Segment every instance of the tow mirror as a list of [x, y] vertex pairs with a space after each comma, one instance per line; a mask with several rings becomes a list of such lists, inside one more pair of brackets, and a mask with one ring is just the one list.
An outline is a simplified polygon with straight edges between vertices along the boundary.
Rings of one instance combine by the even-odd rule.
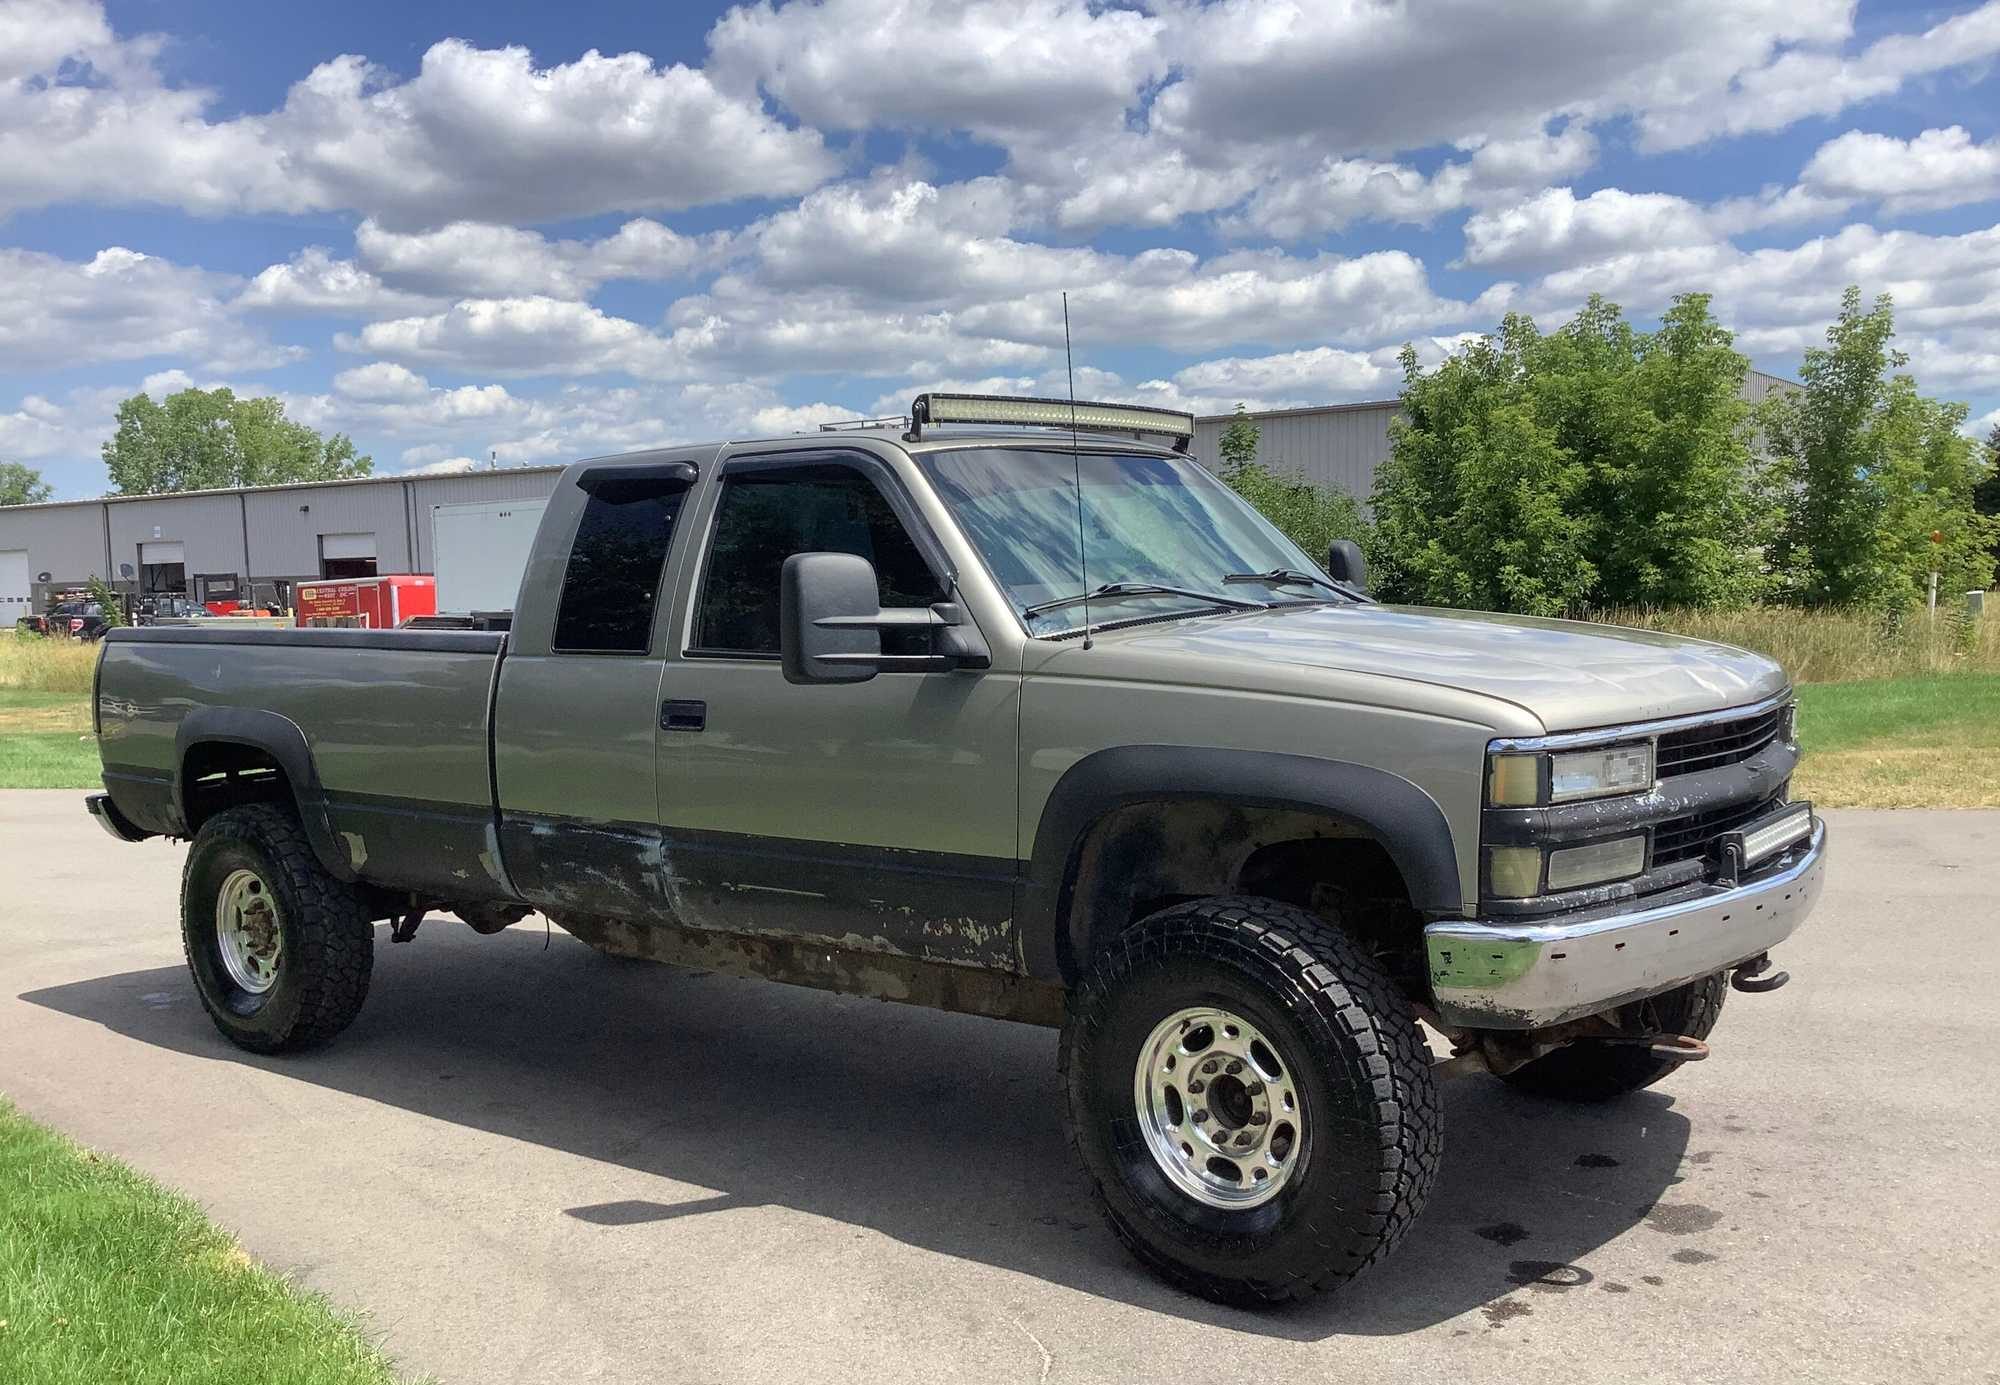
[[1327, 563], [1327, 573], [1336, 581], [1344, 583], [1361, 592], [1367, 592], [1367, 564], [1359, 544], [1350, 539], [1335, 539], [1330, 544]]
[[[784, 561], [780, 582], [780, 654], [785, 679], [795, 684], [864, 682], [882, 671], [938, 672], [990, 666], [990, 650], [956, 605], [882, 609], [879, 605], [877, 576], [871, 563], [857, 555], [834, 552], [794, 553]], [[881, 630], [914, 628], [930, 631], [930, 654], [883, 654]]]

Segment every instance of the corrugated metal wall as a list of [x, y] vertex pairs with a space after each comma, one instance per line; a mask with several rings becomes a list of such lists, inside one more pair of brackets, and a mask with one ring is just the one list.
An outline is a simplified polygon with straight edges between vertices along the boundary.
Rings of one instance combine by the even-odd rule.
[[257, 578], [315, 578], [320, 576], [320, 536], [327, 534], [374, 534], [378, 570], [385, 573], [412, 571], [402, 481], [373, 484], [246, 492], [244, 498], [251, 547], [250, 573]]
[[151, 497], [108, 505], [111, 541], [111, 575], [121, 579], [136, 579], [140, 572], [140, 543], [179, 541], [184, 545], [186, 574], [190, 582], [198, 574], [246, 573], [242, 503], [235, 493], [207, 493], [195, 495]]
[[[1364, 500], [1371, 494], [1375, 469], [1389, 454], [1389, 424], [1399, 411], [1394, 400], [1318, 408], [1268, 411], [1248, 415], [1260, 427], [1258, 462], [1274, 471], [1300, 475], [1320, 486], [1339, 489]], [[1198, 418], [1192, 450], [1197, 459], [1212, 469], [1220, 466], [1219, 439], [1231, 421], [1229, 416]]]
[[0, 507], [0, 551], [25, 550], [28, 554], [27, 571], [32, 582], [42, 571], [50, 572], [53, 582], [66, 584], [79, 583], [93, 575], [104, 576], [108, 570], [105, 547], [105, 507], [96, 503], [23, 507]]

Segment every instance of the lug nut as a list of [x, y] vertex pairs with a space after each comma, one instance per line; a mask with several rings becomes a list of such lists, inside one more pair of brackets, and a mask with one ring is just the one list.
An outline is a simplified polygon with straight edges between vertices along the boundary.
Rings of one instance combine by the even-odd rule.
[[1218, 1071], [1219, 1063], [1212, 1059], [1203, 1064], [1201, 1071], [1206, 1074], [1214, 1074]]
[[1233, 1059], [1227, 1063], [1226, 1071], [1230, 1074], [1236, 1074], [1241, 1072], [1243, 1068], [1242, 1061]]
[[1269, 1117], [1267, 1113], [1262, 1111], [1254, 1111], [1250, 1117], [1250, 1123], [1254, 1125], [1262, 1125], [1268, 1122]]
[[1209, 1112], [1205, 1109], [1198, 1109], [1193, 1116], [1193, 1120], [1198, 1124], [1207, 1122], [1209, 1118]]
[[1198, 1079], [1188, 1082], [1188, 1091], [1192, 1094], [1200, 1094], [1205, 1088], [1205, 1083]]
[[1252, 1096], [1260, 1095], [1263, 1091], [1263, 1083], [1253, 1080], [1245, 1086], [1246, 1093]]
[[1237, 1143], [1242, 1146], [1248, 1146], [1252, 1144], [1254, 1138], [1250, 1132], [1246, 1131], [1237, 1136]]

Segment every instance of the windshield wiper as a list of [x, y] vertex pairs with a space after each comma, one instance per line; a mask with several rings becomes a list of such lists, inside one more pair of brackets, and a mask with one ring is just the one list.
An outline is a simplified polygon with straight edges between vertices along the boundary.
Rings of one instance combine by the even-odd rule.
[[1242, 583], [1255, 582], [1281, 586], [1288, 585], [1310, 585], [1322, 587], [1344, 597], [1360, 599], [1362, 594], [1348, 586], [1309, 572], [1285, 568], [1276, 568], [1262, 573], [1231, 573], [1221, 579], [1226, 583]]
[[1267, 609], [1266, 604], [1215, 593], [1159, 584], [1118, 582], [1102, 585], [1085, 594], [1043, 602], [1025, 608], [1023, 615], [1034, 616], [1097, 601], [1138, 596], [1177, 596], [1195, 599], [1211, 605], [1235, 609]]

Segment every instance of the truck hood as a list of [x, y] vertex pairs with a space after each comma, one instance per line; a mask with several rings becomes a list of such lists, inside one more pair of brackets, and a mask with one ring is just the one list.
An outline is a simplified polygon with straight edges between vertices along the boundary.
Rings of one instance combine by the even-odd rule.
[[1531, 712], [1551, 731], [1581, 729], [1719, 709], [1759, 700], [1784, 690], [1788, 680], [1777, 662], [1743, 649], [1664, 633], [1570, 621], [1413, 607], [1304, 604], [1252, 613], [1234, 613], [1101, 633], [1100, 646], [1115, 646], [1164, 672], [1172, 664], [1223, 662], [1253, 684], [1252, 670], [1259, 662], [1410, 680], [1499, 697]]

